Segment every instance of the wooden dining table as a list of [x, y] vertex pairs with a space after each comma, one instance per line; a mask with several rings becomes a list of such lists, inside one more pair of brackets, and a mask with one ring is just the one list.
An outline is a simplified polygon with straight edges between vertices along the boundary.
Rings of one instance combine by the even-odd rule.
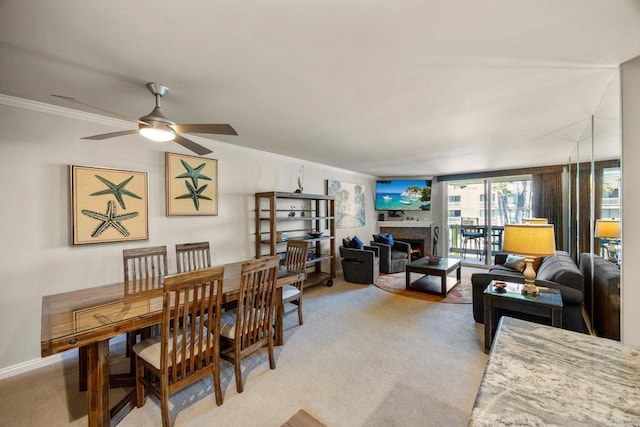
[[[125, 333], [156, 325], [161, 324], [163, 291], [162, 280], [155, 277], [147, 280], [116, 283], [52, 295], [44, 296], [42, 304], [41, 357], [44, 357], [74, 349], [83, 349], [87, 356], [88, 426], [110, 426], [112, 418], [120, 420], [122, 410], [132, 406], [131, 402], [121, 402], [112, 409], [109, 400], [110, 379], [109, 368], [109, 339]], [[305, 272], [290, 272], [283, 268], [278, 275], [276, 288], [275, 345], [283, 345], [283, 322], [282, 287], [305, 279]], [[224, 303], [238, 301], [242, 261], [224, 265]]]

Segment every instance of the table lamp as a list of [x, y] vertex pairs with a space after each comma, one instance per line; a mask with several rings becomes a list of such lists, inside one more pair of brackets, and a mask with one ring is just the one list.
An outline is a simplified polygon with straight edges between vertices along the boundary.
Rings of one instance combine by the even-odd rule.
[[535, 257], [554, 255], [555, 251], [555, 239], [554, 226], [551, 224], [506, 224], [504, 231], [504, 236], [503, 251], [511, 253], [525, 256], [526, 267], [523, 273], [525, 278], [525, 284], [522, 290], [523, 294], [529, 294], [536, 295], [539, 291], [534, 284], [536, 276], [536, 272], [533, 268], [533, 261]]
[[613, 218], [611, 219], [597, 219], [595, 227], [595, 237], [609, 240], [608, 241], [608, 247], [609, 261], [616, 264], [618, 263], [615, 243], [611, 241], [620, 238], [620, 220]]
[[523, 224], [548, 224], [548, 220], [545, 218], [523, 218], [522, 221]]

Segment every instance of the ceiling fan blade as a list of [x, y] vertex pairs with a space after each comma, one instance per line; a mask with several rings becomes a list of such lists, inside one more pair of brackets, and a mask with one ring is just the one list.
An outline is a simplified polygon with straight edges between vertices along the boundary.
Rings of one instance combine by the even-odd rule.
[[133, 123], [146, 125], [148, 124], [137, 119], [128, 117], [87, 103], [74, 98], [60, 95], [52, 94], [51, 96], [62, 99], [66, 101], [85, 106], [101, 112], [106, 114], [112, 117], [128, 121]]
[[131, 130], [108, 133], [84, 137], [80, 139], [95, 140], [101, 140], [115, 137], [138, 133], [140, 131], [137, 129], [133, 130]]
[[202, 155], [212, 153], [212, 151], [178, 134], [177, 133], [173, 141], [192, 151], [199, 155]]
[[177, 124], [172, 126], [177, 133], [206, 133], [211, 134], [234, 135], [238, 135], [234, 128], [228, 124]]

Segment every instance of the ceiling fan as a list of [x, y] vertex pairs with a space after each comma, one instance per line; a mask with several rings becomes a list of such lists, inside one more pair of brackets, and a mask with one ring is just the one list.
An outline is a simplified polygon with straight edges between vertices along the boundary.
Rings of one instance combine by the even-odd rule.
[[177, 124], [166, 117], [160, 106], [160, 98], [168, 93], [168, 88], [162, 84], [154, 83], [147, 83], [146, 88], [155, 96], [156, 104], [152, 112], [138, 119], [130, 118], [92, 105], [67, 96], [57, 95], [52, 96], [90, 107], [116, 117], [138, 124], [138, 129], [108, 133], [84, 137], [81, 139], [98, 140], [138, 133], [151, 140], [159, 142], [172, 140], [199, 155], [210, 154], [212, 151], [181, 135], [183, 133], [198, 133], [232, 135], [238, 134], [230, 124]]

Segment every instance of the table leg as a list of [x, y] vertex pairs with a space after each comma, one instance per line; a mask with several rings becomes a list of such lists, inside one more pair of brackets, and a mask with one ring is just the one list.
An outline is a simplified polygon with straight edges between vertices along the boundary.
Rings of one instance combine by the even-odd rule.
[[461, 264], [459, 264], [456, 270], [456, 277], [458, 285], [460, 282], [461, 284]]
[[492, 342], [493, 318], [491, 300], [490, 295], [484, 294], [483, 299], [484, 297], [484, 352], [488, 354], [490, 350]]
[[282, 346], [284, 341], [283, 334], [283, 323], [284, 311], [282, 299], [282, 287], [276, 287], [275, 297], [276, 301], [275, 306], [276, 315], [275, 324], [275, 340], [274, 345], [278, 346]]
[[441, 274], [441, 297], [446, 298], [447, 294], [447, 275], [446, 271], [443, 271]]
[[552, 325], [553, 327], [562, 328], [562, 308], [552, 308], [551, 315]]
[[83, 347], [78, 348], [78, 358], [79, 380], [79, 391], [84, 392], [82, 391], [87, 391], [87, 350], [86, 346], [81, 346]]
[[110, 426], [109, 383], [109, 339], [86, 345], [87, 361], [88, 418], [88, 423], [90, 427], [96, 426], [105, 427]]
[[410, 282], [410, 277], [411, 273], [409, 269], [407, 267], [405, 270], [406, 278], [406, 282], [405, 286], [408, 291], [410, 288], [411, 280]]

